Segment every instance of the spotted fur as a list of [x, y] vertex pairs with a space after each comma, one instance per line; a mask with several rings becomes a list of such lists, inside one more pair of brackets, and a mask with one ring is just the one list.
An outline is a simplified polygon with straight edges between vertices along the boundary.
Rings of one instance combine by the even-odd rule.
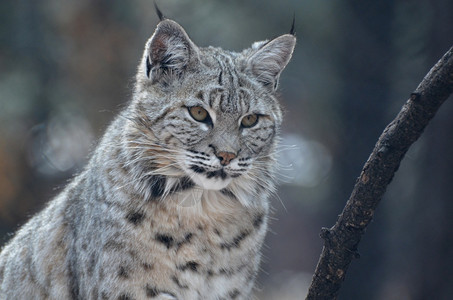
[[[259, 42], [239, 54], [212, 47], [198, 48], [176, 22], [165, 19], [159, 23], [155, 32], [147, 43], [137, 72], [135, 90], [131, 103], [109, 127], [86, 168], [42, 211], [21, 228], [0, 253], [0, 299], [250, 299], [260, 260], [260, 249], [266, 232], [269, 206], [268, 197], [274, 190], [274, 155], [282, 114], [275, 93], [280, 74], [290, 59], [295, 43], [295, 36], [287, 34], [270, 41]], [[195, 120], [189, 111], [191, 107], [202, 107], [210, 115], [202, 122]], [[242, 118], [252, 114], [258, 121], [250, 127], [241, 125]]]

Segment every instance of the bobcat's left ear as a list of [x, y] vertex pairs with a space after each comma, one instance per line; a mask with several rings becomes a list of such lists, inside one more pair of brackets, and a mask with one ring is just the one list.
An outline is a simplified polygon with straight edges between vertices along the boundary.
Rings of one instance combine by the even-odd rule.
[[155, 32], [146, 45], [145, 52], [142, 65], [146, 70], [146, 76], [154, 80], [159, 80], [159, 78], [166, 75], [172, 76], [182, 74], [182, 73], [191, 61], [192, 59], [196, 57], [197, 47], [190, 39], [182, 27], [174, 21], [167, 19], [165, 19], [159, 23]]
[[260, 82], [265, 86], [269, 88], [274, 92], [277, 88], [279, 76], [290, 60], [297, 40], [293, 34], [285, 34], [266, 43], [255, 43], [252, 48], [260, 47], [252, 53], [247, 62], [247, 68], [257, 79]]

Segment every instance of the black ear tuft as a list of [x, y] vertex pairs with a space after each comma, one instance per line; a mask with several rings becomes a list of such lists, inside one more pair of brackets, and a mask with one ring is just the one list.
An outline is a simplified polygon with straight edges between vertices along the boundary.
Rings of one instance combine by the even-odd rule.
[[289, 34], [293, 35], [293, 36], [297, 35], [295, 33], [295, 12], [293, 15], [293, 19], [291, 28]]
[[149, 79], [149, 76], [151, 69], [152, 66], [151, 65], [149, 56], [147, 56], [146, 59], [146, 74]]
[[154, 5], [155, 9], [160, 21], [162, 21], [166, 19], [166, 18], [162, 13], [160, 9], [158, 7], [155, 1], [154, 0]]

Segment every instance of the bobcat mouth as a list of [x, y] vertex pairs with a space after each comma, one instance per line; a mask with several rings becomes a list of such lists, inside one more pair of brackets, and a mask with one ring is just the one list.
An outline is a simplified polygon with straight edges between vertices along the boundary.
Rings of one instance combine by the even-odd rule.
[[226, 173], [223, 167], [217, 170], [213, 171], [209, 171], [202, 167], [195, 165], [191, 165], [189, 170], [193, 171], [191, 178], [196, 184], [204, 189], [213, 190], [220, 190], [228, 186], [232, 179], [232, 177]]
[[224, 168], [214, 171], [206, 171], [203, 167], [195, 166], [197, 165], [193, 165], [189, 168], [193, 171], [198, 174], [205, 174], [205, 176], [209, 179], [213, 178], [217, 179], [219, 178], [225, 180], [228, 176], [229, 175], [225, 172]]

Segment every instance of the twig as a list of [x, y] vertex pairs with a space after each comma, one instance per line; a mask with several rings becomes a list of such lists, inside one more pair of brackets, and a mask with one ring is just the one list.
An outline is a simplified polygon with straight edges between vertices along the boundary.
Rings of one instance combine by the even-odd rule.
[[361, 238], [372, 218], [376, 208], [399, 166], [402, 159], [409, 148], [420, 136], [441, 105], [450, 95], [453, 91], [453, 46], [429, 72], [410, 97], [394, 120], [386, 127], [364, 167], [344, 208], [335, 225], [331, 229], [323, 228], [320, 235], [324, 240], [324, 246], [306, 299], [336, 299], [348, 268], [353, 258], [358, 258], [357, 248]]

